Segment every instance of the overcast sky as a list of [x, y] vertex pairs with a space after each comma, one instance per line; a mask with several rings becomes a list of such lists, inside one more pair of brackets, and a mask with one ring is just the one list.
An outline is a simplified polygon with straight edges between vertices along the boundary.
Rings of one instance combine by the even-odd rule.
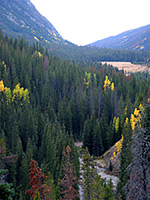
[[50, 21], [62, 37], [75, 44], [80, 45], [85, 45], [110, 36], [116, 35], [127, 30], [137, 28], [145, 25], [150, 24], [150, 0], [30, 0], [34, 4], [38, 11]]

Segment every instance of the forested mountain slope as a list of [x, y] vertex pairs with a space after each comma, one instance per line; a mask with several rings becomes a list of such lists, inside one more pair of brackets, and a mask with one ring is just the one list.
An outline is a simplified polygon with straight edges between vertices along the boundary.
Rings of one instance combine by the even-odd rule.
[[45, 45], [47, 44], [52, 45], [56, 43], [62, 43], [67, 44], [67, 41], [63, 40], [63, 39], [52, 24], [36, 10], [35, 6], [32, 4], [30, 0], [12, 0], [14, 1], [6, 0], [1, 0], [0, 3], [0, 13], [1, 11], [0, 27], [3, 32], [4, 33], [12, 37], [17, 38], [17, 37], [24, 38], [29, 41], [32, 42], [40, 41], [41, 43]]
[[[144, 73], [132, 74], [128, 76], [109, 66], [98, 63], [79, 64], [52, 56], [40, 45], [28, 46], [27, 40], [19, 39], [14, 39], [6, 37], [0, 31], [0, 147], [1, 145], [0, 169], [7, 168], [9, 171], [7, 179], [3, 175], [2, 182], [12, 183], [15, 190], [15, 194], [16, 199], [30, 199], [29, 195], [24, 193], [29, 190], [29, 165], [32, 157], [47, 176], [50, 172], [49, 179], [49, 183], [55, 196], [53, 199], [58, 199], [63, 196], [62, 189], [58, 181], [63, 178], [65, 173], [64, 165], [67, 154], [63, 153], [68, 145], [71, 149], [72, 163], [74, 167], [74, 173], [78, 181], [79, 173], [79, 166], [78, 155], [74, 144], [74, 140], [83, 140], [83, 147], [87, 147], [91, 155], [100, 156], [114, 144], [121, 139], [121, 135], [126, 133], [124, 125], [126, 118], [130, 118], [134, 108], [139, 106], [140, 102], [146, 102], [150, 79], [149, 75]], [[15, 156], [14, 162], [8, 162], [12, 156]], [[130, 121], [129, 119], [129, 130], [131, 130]]]
[[148, 26], [145, 26], [124, 32], [115, 36], [113, 36], [97, 41], [90, 44], [88, 45], [91, 46], [102, 47], [109, 48], [120, 49], [137, 50], [142, 50], [149, 51], [150, 49], [150, 25], [146, 25]]

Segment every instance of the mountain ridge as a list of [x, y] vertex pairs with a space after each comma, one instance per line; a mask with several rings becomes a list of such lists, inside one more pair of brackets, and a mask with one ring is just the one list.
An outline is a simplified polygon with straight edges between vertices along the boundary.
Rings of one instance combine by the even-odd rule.
[[8, 35], [9, 36], [14, 37], [19, 36], [17, 37], [22, 37], [26, 39], [31, 42], [35, 42], [37, 41], [46, 44], [62, 43], [67, 44], [67, 41], [62, 38], [62, 37], [55, 28], [45, 17], [40, 14], [36, 8], [32, 3], [30, 0], [22, 0], [24, 1], [16, 0], [11, 1], [9, 0], [1, 0], [0, 5], [1, 18], [0, 21], [0, 27], [3, 33]]
[[79, 46], [72, 43], [68, 41], [63, 39], [63, 38], [57, 31], [53, 25], [43, 16], [39, 12], [35, 7], [30, 0], [0, 0], [0, 30], [3, 34], [8, 36], [8, 37], [25, 39], [28, 43], [30, 45], [37, 43], [43, 48], [47, 48], [50, 54], [68, 60], [73, 60], [77, 62], [87, 63], [88, 62], [114, 61], [139, 62], [145, 62], [150, 56], [150, 52], [142, 52], [142, 56], [140, 51], [130, 51], [107, 48], [102, 48], [87, 46]]
[[89, 46], [101, 47], [106, 48], [120, 49], [135, 50], [144, 50], [149, 51], [150, 49], [150, 24], [149, 24], [145, 26], [144, 26], [134, 29], [128, 30], [119, 34], [115, 36], [111, 36], [97, 41], [90, 44], [87, 45]]

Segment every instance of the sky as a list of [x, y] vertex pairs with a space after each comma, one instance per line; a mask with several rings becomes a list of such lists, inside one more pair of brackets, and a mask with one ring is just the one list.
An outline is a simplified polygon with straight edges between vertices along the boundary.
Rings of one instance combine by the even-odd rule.
[[38, 11], [49, 20], [63, 38], [75, 44], [80, 45], [85, 45], [110, 36], [114, 36], [125, 31], [136, 28], [146, 25], [150, 24], [150, 0], [30, 0], [35, 6]]

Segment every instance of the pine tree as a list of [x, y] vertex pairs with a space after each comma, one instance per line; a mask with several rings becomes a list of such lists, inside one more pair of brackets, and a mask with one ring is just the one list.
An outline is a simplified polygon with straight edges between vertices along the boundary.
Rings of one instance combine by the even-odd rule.
[[117, 186], [118, 197], [120, 195], [122, 196], [120, 197], [124, 200], [126, 200], [125, 190], [125, 186], [127, 182], [129, 179], [129, 173], [128, 166], [130, 163], [132, 159], [131, 151], [132, 135], [131, 127], [128, 121], [124, 123], [123, 133], [124, 141], [123, 139], [122, 147], [120, 155], [120, 161], [119, 178], [120, 180]]
[[132, 156], [133, 158], [129, 166], [130, 172], [130, 179], [127, 183], [126, 186], [126, 190], [127, 200], [131, 199], [142, 200], [149, 200], [150, 194], [150, 166], [149, 168], [150, 160], [150, 104], [148, 103], [145, 108], [145, 110], [142, 116], [141, 126], [140, 124], [139, 124], [133, 135], [133, 142], [131, 150], [132, 150]]
[[76, 176], [75, 178], [73, 166], [71, 159], [72, 160], [70, 153], [71, 153], [71, 150], [69, 146], [67, 146], [66, 149], [66, 153], [64, 155], [66, 159], [66, 162], [63, 169], [64, 169], [64, 177], [65, 178], [61, 179], [60, 184], [63, 188], [62, 192], [61, 192], [63, 195], [63, 199], [66, 200], [64, 199], [69, 200], [67, 199], [73, 200], [77, 199], [79, 196], [77, 191], [74, 186], [75, 186], [76, 182]]
[[0, 199], [5, 200], [12, 200], [14, 195], [15, 195], [14, 189], [12, 188], [12, 184], [10, 184], [4, 180], [5, 174], [9, 171], [7, 170], [0, 170]]
[[49, 171], [47, 177], [47, 178], [45, 182], [45, 184], [49, 187], [51, 192], [46, 195], [47, 198], [49, 199], [56, 200], [56, 189], [53, 178], [52, 177]]
[[24, 154], [23, 154], [21, 159], [21, 163], [20, 168], [18, 171], [19, 171], [19, 179], [17, 183], [18, 186], [19, 184], [19, 190], [24, 192], [23, 193], [24, 195], [25, 191], [25, 190], [29, 188], [29, 184], [28, 169], [29, 171], [28, 167], [27, 156]]
[[8, 163], [13, 163], [15, 161], [16, 157], [15, 155], [7, 156], [6, 155], [6, 149], [5, 144], [3, 136], [0, 140], [0, 198], [4, 200], [12, 200], [12, 198], [15, 194], [13, 187], [12, 189], [13, 184], [8, 183], [6, 180], [6, 178], [8, 171], [9, 170], [5, 169], [4, 168], [7, 162]]
[[102, 137], [103, 151], [106, 152], [104, 151], [108, 150], [108, 143], [109, 145], [108, 139], [109, 141], [108, 134], [108, 121], [106, 115], [106, 111], [104, 110], [103, 114], [100, 121], [100, 129]]
[[82, 159], [83, 162], [82, 167], [83, 172], [82, 175], [83, 176], [82, 181], [82, 186], [85, 200], [91, 200], [93, 198], [95, 187], [94, 188], [95, 183], [96, 171], [95, 173], [94, 164], [92, 162], [92, 156], [90, 156], [90, 155], [87, 148], [85, 150], [84, 148]]
[[93, 123], [93, 155], [97, 157], [101, 155], [102, 155], [103, 151], [102, 137], [101, 135], [100, 126], [98, 120], [96, 120], [94, 125]]

